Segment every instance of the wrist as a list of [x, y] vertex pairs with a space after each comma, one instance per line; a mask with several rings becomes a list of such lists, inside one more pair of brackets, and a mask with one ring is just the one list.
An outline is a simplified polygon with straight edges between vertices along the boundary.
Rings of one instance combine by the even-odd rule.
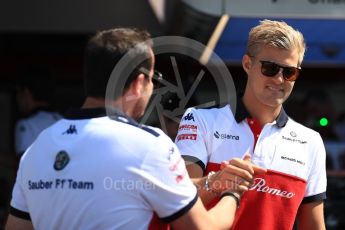
[[241, 197], [240, 194], [239, 194], [235, 192], [226, 191], [224, 192], [220, 195], [220, 199], [221, 199], [226, 196], [229, 196], [233, 198], [236, 202], [237, 207], [238, 209], [240, 205], [240, 201]]
[[203, 187], [206, 191], [211, 192], [216, 194], [217, 192], [213, 189], [211, 183], [212, 185], [212, 177], [214, 177], [216, 173], [214, 171], [210, 171], [212, 172], [209, 172], [205, 180], [204, 186]]

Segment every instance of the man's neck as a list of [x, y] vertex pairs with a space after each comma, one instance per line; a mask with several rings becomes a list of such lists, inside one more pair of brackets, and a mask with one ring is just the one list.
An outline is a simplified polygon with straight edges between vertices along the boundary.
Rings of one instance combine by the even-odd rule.
[[251, 116], [258, 121], [263, 126], [268, 123], [272, 123], [278, 116], [281, 110], [281, 105], [277, 107], [273, 107], [265, 105], [259, 102], [249, 95], [245, 94], [242, 99], [245, 106], [245, 107]]
[[88, 109], [86, 108], [94, 108], [105, 107], [105, 100], [102, 98], [87, 97], [82, 106], [82, 108]]
[[106, 106], [110, 106], [117, 109], [121, 111], [128, 116], [132, 117], [131, 116], [131, 107], [127, 106], [129, 104], [123, 103], [123, 98], [121, 97], [114, 101], [112, 101], [108, 104], [105, 100], [104, 98], [87, 97], [82, 106], [82, 108], [86, 109], [95, 108], [105, 108]]

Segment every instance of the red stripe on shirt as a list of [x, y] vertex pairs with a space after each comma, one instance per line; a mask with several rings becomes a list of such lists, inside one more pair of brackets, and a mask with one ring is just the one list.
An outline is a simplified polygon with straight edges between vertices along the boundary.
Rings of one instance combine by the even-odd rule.
[[253, 134], [254, 138], [254, 148], [255, 148], [258, 138], [262, 130], [262, 126], [260, 124], [256, 119], [250, 118], [246, 118], [248, 124]]
[[266, 174], [261, 174], [256, 176], [254, 185], [248, 191], [244, 193], [241, 199], [240, 208], [237, 210], [235, 220], [232, 228], [233, 230], [242, 229], [258, 229], [273, 230], [278, 229], [285, 230], [292, 229], [296, 216], [298, 208], [304, 196], [306, 187], [306, 181], [298, 177], [280, 173], [269, 169]]
[[[240, 207], [237, 211], [232, 230], [243, 229], [262, 229], [269, 230], [280, 229], [284, 230], [291, 229], [295, 220], [298, 208], [303, 199], [306, 188], [306, 182], [304, 179], [291, 175], [272, 170], [268, 170], [266, 174], [260, 174], [255, 176], [255, 182], [249, 191], [245, 192], [241, 198]], [[220, 168], [220, 164], [214, 163], [209, 163], [206, 168], [206, 175], [211, 171], [218, 171]], [[209, 209], [215, 206], [219, 200], [218, 197], [205, 206]]]

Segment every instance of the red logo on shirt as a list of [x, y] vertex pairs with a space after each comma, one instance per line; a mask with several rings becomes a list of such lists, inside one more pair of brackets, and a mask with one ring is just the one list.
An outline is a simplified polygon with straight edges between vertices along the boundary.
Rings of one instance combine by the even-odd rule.
[[183, 171], [185, 172], [181, 175], [176, 176], [176, 178], [175, 179], [177, 184], [183, 180], [187, 174], [187, 171]]
[[181, 130], [185, 130], [195, 132], [197, 131], [197, 126], [195, 125], [184, 124], [184, 125], [179, 126], [179, 131]]
[[182, 159], [182, 158], [181, 156], [178, 160], [171, 165], [170, 164], [169, 170], [172, 171], [176, 171]]
[[197, 134], [181, 134], [177, 136], [177, 141], [184, 140], [196, 140], [197, 138]]

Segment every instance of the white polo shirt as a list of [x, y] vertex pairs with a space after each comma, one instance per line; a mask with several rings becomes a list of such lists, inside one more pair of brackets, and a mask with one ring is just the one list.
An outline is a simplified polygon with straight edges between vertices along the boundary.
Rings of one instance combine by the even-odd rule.
[[41, 131], [53, 124], [57, 121], [62, 118], [60, 114], [53, 112], [45, 110], [38, 110], [26, 118], [21, 119], [16, 123], [15, 132], [15, 150], [17, 155], [22, 155], [25, 151], [34, 141], [37, 138]]
[[[191, 108], [186, 111], [181, 121], [175, 142], [185, 160], [191, 161], [201, 166], [206, 175], [211, 171], [218, 171], [222, 161], [237, 157], [241, 158], [247, 153], [251, 154], [253, 163], [268, 169], [267, 174], [256, 176], [254, 185], [242, 196], [240, 208], [237, 212], [234, 224], [232, 229], [292, 229], [293, 224], [300, 204], [325, 199], [326, 195], [325, 149], [320, 135], [316, 132], [299, 124], [287, 116], [283, 109], [278, 117], [273, 123], [267, 124], [261, 128], [258, 122], [250, 118], [241, 100], [239, 100], [235, 117], [232, 112], [229, 105], [221, 108], [203, 109], [197, 109]], [[214, 201], [210, 206], [214, 205], [218, 201]]]
[[160, 229], [151, 223], [160, 223], [152, 216], [157, 216], [161, 219], [169, 222], [177, 218], [189, 210], [197, 200], [197, 193], [196, 188], [190, 180], [182, 158], [174, 143], [160, 130], [138, 124], [117, 111], [111, 119], [105, 115], [105, 109], [88, 109], [74, 112], [44, 131], [24, 154], [21, 160], [11, 202], [11, 214], [23, 218], [31, 219], [35, 229], [146, 229], [150, 227]]

